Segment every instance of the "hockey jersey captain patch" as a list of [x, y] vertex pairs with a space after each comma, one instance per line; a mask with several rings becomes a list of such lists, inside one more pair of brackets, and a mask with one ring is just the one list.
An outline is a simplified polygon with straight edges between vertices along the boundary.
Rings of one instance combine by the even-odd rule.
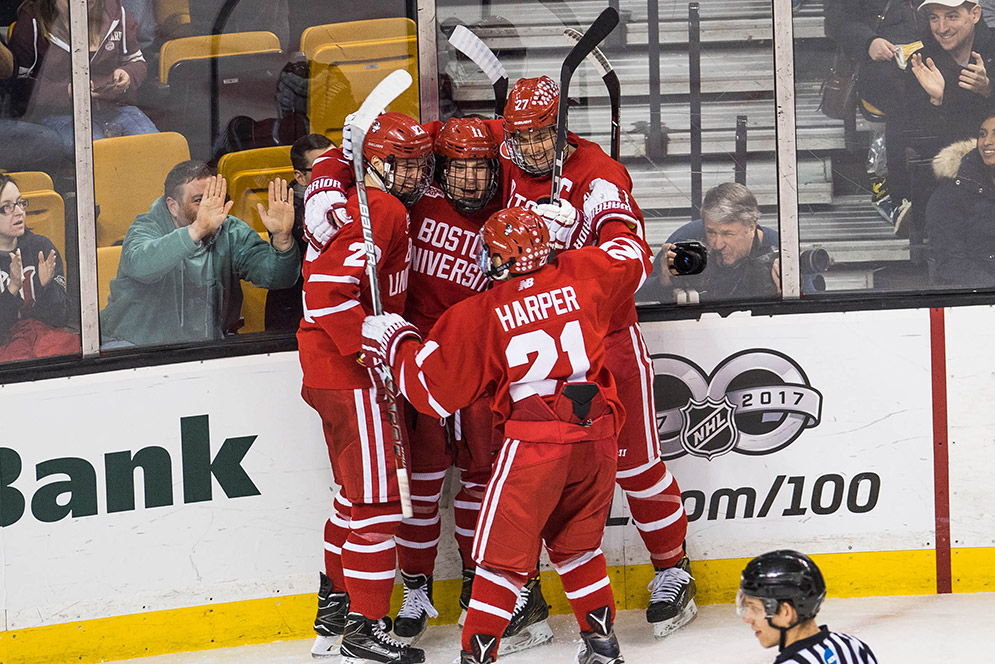
[[565, 287], [527, 296], [496, 308], [494, 310], [505, 332], [541, 320], [547, 319], [552, 315], [563, 315], [580, 309], [574, 289], [570, 285]]

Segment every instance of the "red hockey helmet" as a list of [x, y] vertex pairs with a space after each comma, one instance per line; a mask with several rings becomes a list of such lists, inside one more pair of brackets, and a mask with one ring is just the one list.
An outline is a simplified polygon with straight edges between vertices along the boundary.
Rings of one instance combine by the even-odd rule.
[[486, 122], [478, 118], [449, 118], [436, 138], [435, 151], [441, 160], [439, 178], [442, 189], [446, 197], [456, 210], [464, 214], [480, 211], [492, 199], [498, 189], [498, 143]]
[[546, 76], [520, 79], [510, 93], [504, 112], [504, 139], [513, 163], [527, 173], [542, 176], [551, 172], [555, 157], [555, 137], [559, 98], [559, 89], [553, 80]]
[[[402, 113], [390, 112], [379, 115], [374, 121], [366, 135], [363, 147], [363, 155], [373, 171], [381, 181], [385, 190], [401, 200], [407, 206], [413, 205], [430, 185], [434, 168], [433, 142], [430, 135], [412, 118]], [[383, 173], [372, 166], [373, 158], [378, 158], [382, 163]]]
[[486, 221], [481, 230], [481, 247], [478, 259], [479, 265], [486, 276], [496, 280], [506, 279], [510, 276], [524, 275], [537, 270], [547, 263], [551, 249], [548, 229], [541, 217], [531, 210], [523, 207], [515, 207], [498, 211]]

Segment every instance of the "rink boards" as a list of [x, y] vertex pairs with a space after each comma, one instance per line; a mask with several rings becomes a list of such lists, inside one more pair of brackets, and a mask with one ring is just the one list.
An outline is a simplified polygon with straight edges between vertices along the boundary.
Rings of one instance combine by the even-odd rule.
[[[0, 442], [0, 551], [3, 579], [0, 662], [86, 662], [310, 636], [332, 481], [318, 418], [300, 399], [300, 370], [295, 353], [282, 353], [107, 373], [1, 386], [4, 432]], [[745, 560], [771, 548], [795, 548], [815, 555], [826, 573], [830, 596], [900, 595], [995, 590], [995, 508], [987, 480], [995, 467], [995, 308], [813, 314], [757, 318], [746, 315], [643, 325], [656, 373], [658, 401], [655, 417], [666, 462], [680, 483], [690, 523], [687, 544], [702, 603], [731, 602]], [[644, 607], [652, 569], [636, 529], [617, 493], [603, 544], [619, 607]], [[443, 623], [456, 621], [460, 566], [452, 535], [451, 488], [443, 494], [443, 529], [434, 596]], [[556, 611], [568, 607], [551, 573], [546, 572], [546, 595]]]

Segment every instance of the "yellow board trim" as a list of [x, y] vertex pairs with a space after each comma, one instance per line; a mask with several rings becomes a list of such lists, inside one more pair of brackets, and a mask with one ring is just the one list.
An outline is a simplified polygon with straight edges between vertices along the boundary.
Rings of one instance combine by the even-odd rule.
[[[311, 638], [316, 596], [309, 594], [225, 603], [90, 620], [48, 626], [0, 632], [0, 662], [7, 664], [85, 664], [188, 651]], [[935, 551], [929, 550], [814, 555], [824, 574], [832, 597], [847, 597], [934, 594], [936, 586]], [[748, 558], [691, 562], [698, 589], [696, 601], [700, 604], [732, 603], [741, 571]], [[995, 547], [953, 549], [952, 554], [953, 592], [981, 592], [995, 590]], [[612, 566], [608, 571], [619, 609], [644, 609], [648, 599], [647, 585], [654, 575], [650, 565]], [[457, 602], [461, 584], [459, 579], [435, 581], [434, 596], [441, 616], [430, 624], [455, 624], [459, 614]], [[570, 608], [555, 572], [543, 572], [543, 592], [554, 613], [570, 613]], [[392, 602], [392, 614], [398, 610], [402, 595], [400, 586], [395, 586]]]

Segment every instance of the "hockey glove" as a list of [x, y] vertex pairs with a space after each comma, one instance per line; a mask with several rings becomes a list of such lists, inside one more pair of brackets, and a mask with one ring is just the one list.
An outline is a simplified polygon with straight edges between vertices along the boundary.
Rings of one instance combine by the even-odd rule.
[[342, 129], [341, 145], [340, 146], [344, 157], [347, 161], [351, 162], [353, 158], [352, 149], [351, 130], [351, 126], [355, 116], [355, 113], [349, 113], [344, 120], [344, 125]]
[[549, 230], [552, 244], [555, 248], [562, 248], [567, 246], [580, 218], [580, 214], [577, 209], [566, 200], [561, 199], [556, 203], [541, 203], [535, 207], [535, 212], [543, 218]]
[[345, 225], [352, 222], [352, 218], [346, 210], [346, 195], [341, 191], [334, 188], [316, 192], [308, 196], [305, 205], [304, 223], [305, 237], [311, 246], [319, 252], [324, 249], [338, 231]]
[[376, 357], [388, 366], [392, 366], [397, 345], [405, 338], [412, 337], [417, 341], [422, 341], [416, 327], [397, 314], [390, 313], [377, 316], [367, 316], [364, 320], [362, 327], [362, 347], [365, 355]]

